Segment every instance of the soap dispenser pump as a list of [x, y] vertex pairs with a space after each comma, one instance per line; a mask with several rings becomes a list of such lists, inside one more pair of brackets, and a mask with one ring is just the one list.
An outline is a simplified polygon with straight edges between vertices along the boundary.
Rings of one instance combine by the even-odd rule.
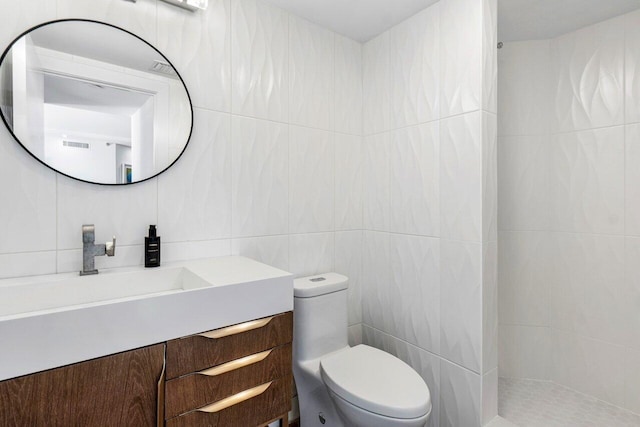
[[149, 236], [145, 238], [145, 267], [156, 267], [160, 266], [160, 238], [157, 234], [156, 227], [155, 225], [150, 225], [149, 230]]

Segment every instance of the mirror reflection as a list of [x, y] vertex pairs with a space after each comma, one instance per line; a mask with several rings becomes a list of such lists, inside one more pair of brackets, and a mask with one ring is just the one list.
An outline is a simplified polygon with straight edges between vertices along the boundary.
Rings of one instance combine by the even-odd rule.
[[141, 39], [119, 28], [91, 21], [66, 20], [53, 22], [37, 27], [16, 40], [5, 53], [0, 68], [0, 108], [4, 121], [18, 141], [37, 159], [61, 173], [80, 180], [103, 184], [125, 184], [145, 180], [165, 170], [181, 155], [189, 139], [192, 126], [192, 110], [187, 90], [177, 72], [163, 55]]

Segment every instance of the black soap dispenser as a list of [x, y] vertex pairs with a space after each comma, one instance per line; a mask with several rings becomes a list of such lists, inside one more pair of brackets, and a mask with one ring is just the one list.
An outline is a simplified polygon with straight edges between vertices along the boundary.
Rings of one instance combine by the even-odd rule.
[[155, 225], [150, 225], [149, 230], [149, 236], [145, 238], [145, 267], [160, 267], [160, 238], [157, 234], [156, 227]]

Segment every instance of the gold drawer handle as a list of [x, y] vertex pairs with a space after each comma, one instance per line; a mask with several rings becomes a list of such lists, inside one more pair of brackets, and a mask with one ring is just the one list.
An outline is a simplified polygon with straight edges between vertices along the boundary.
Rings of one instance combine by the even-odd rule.
[[256, 329], [263, 327], [269, 323], [274, 317], [274, 316], [267, 318], [251, 321], [240, 324], [227, 327], [220, 329], [199, 334], [197, 335], [204, 337], [212, 339], [217, 339], [241, 333]]
[[199, 374], [212, 377], [247, 366], [260, 362], [267, 358], [269, 356], [273, 349], [262, 352], [248, 356], [228, 362], [218, 366], [197, 372]]
[[238, 404], [255, 397], [265, 392], [271, 385], [273, 381], [268, 383], [249, 389], [226, 398], [207, 406], [195, 410], [198, 411], [208, 413], [215, 413], [223, 410], [231, 406]]

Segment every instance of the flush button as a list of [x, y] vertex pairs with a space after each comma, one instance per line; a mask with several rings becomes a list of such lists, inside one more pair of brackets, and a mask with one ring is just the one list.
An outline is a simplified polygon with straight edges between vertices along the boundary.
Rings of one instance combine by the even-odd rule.
[[310, 281], [313, 282], [318, 282], [326, 280], [326, 278], [324, 277], [318, 277], [314, 278], [311, 278]]

